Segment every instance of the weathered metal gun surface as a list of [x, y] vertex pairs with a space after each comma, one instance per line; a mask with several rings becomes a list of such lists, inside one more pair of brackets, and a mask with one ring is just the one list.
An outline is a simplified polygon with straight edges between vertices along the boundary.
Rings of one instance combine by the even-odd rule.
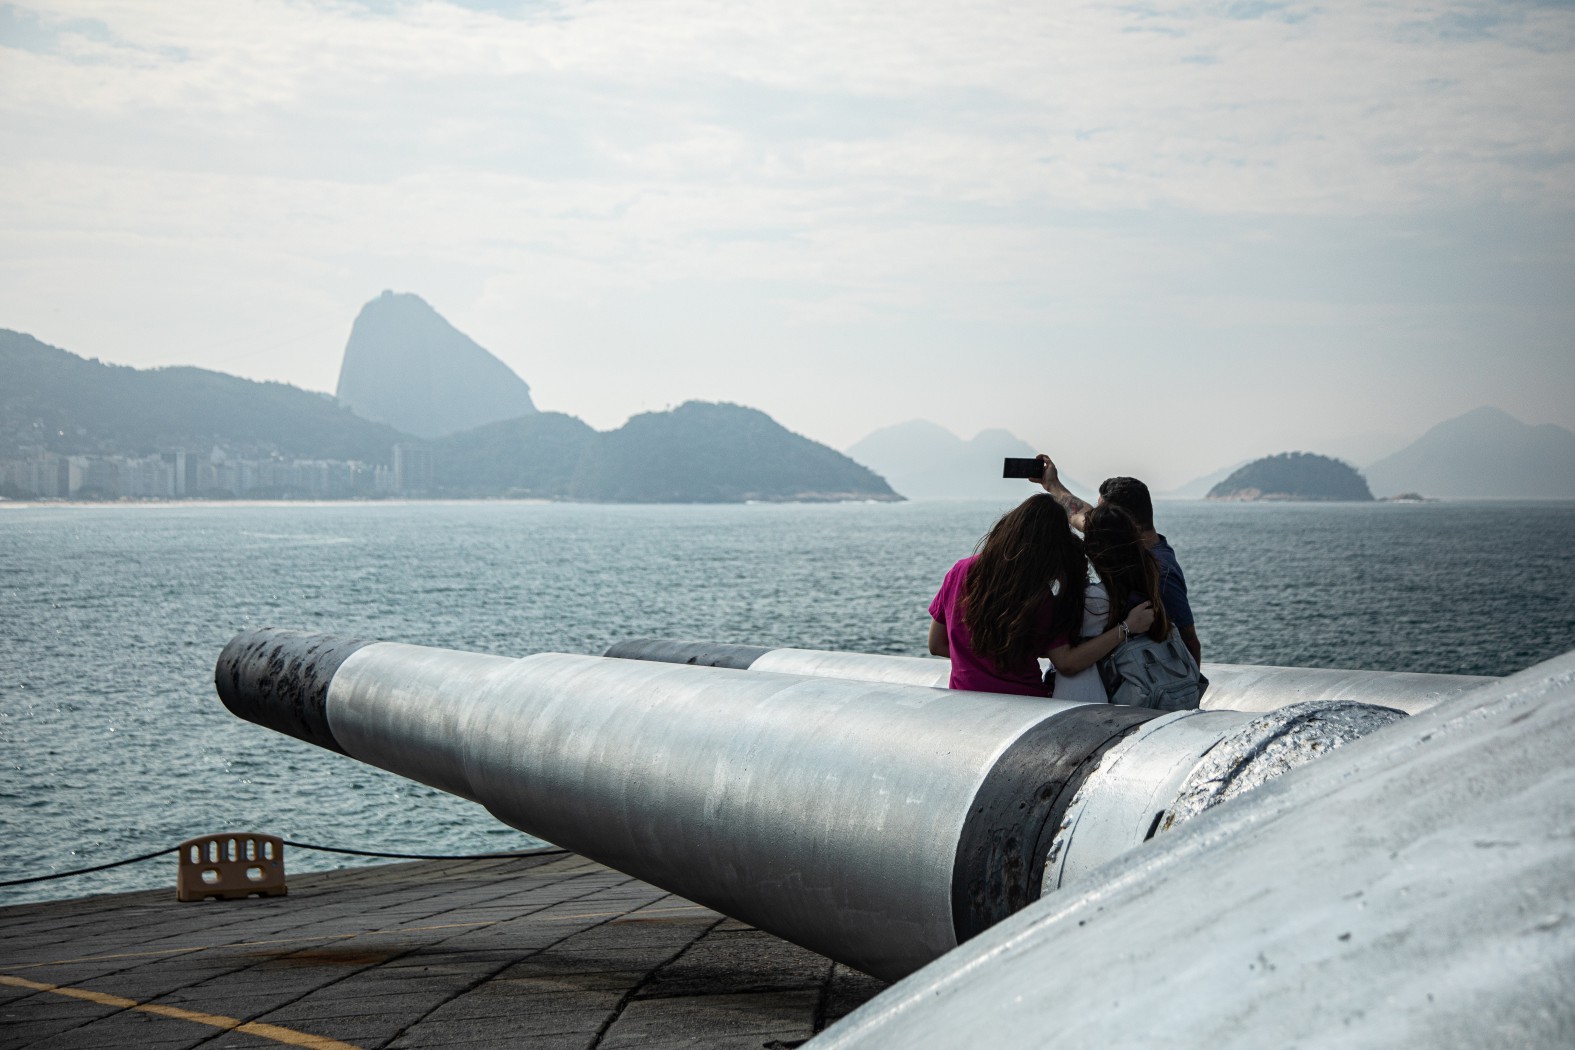
[[[1497, 680], [1491, 677], [1400, 672], [1204, 663], [1203, 670], [1211, 682], [1201, 705], [1205, 710], [1268, 711], [1293, 704], [1317, 700], [1341, 700], [1389, 707], [1415, 714], [1445, 699]], [[849, 652], [644, 638], [618, 642], [603, 654], [610, 657], [943, 688], [948, 684], [950, 665], [946, 660]]]
[[814, 1050], [983, 1046], [1007, 1050], [1054, 1045], [1142, 1047], [1511, 1047], [1547, 1050], [1575, 1045], [1575, 673], [1575, 651], [1437, 705], [1286, 776], [1105, 865], [1083, 882], [1038, 901], [868, 1003], [808, 1045]]
[[263, 628], [238, 634], [219, 658], [215, 682], [224, 704], [240, 717], [480, 803], [506, 823], [884, 979], [910, 974], [1056, 888], [1081, 886], [1096, 868], [1220, 803], [1354, 738], [1405, 718], [1396, 710], [1343, 700], [1301, 703], [1266, 713], [1209, 710], [1171, 713], [799, 674], [672, 663], [546, 653], [518, 659]]

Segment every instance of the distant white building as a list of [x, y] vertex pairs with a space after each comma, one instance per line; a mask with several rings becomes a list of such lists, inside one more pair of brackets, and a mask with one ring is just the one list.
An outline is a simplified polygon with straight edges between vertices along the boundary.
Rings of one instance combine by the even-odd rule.
[[397, 488], [394, 469], [352, 461], [330, 460], [243, 459], [217, 446], [207, 456], [172, 448], [150, 456], [88, 455], [67, 456], [37, 449], [12, 459], [0, 459], [0, 494], [19, 498], [166, 499], [221, 497], [338, 499], [403, 491], [422, 492], [432, 485], [431, 454], [412, 448], [403, 457], [406, 488]]
[[414, 495], [426, 493], [432, 488], [434, 479], [433, 451], [427, 446], [408, 444], [396, 444], [393, 449], [394, 467], [394, 489], [401, 495]]
[[0, 462], [0, 482], [22, 493], [48, 498], [67, 498], [71, 493], [71, 464], [68, 457], [41, 451], [27, 457]]

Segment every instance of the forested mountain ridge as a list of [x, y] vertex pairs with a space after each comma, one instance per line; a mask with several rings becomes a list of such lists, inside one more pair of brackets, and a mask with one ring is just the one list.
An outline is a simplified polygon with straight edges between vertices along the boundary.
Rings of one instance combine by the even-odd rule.
[[281, 383], [254, 381], [193, 367], [173, 367], [144, 370], [83, 358], [19, 332], [0, 329], [0, 456], [22, 447], [37, 447], [59, 454], [145, 454], [173, 446], [204, 451], [217, 444], [266, 455], [389, 463], [393, 444], [411, 439], [393, 428], [361, 418], [330, 396]]
[[437, 489], [457, 495], [497, 492], [509, 495], [621, 502], [719, 502], [803, 500], [900, 500], [883, 478], [834, 450], [788, 430], [759, 410], [733, 404], [690, 401], [669, 411], [638, 414], [617, 430], [599, 433], [574, 417], [555, 413], [540, 413], [482, 427], [434, 443], [445, 477]]

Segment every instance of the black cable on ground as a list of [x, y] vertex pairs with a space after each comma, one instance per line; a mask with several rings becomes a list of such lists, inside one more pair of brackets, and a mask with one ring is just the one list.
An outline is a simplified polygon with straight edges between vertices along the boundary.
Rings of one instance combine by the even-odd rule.
[[[454, 855], [415, 854], [358, 850], [310, 844], [281, 839], [281, 844], [294, 848], [350, 855], [396, 859], [429, 860], [460, 860], [505, 859], [544, 855], [567, 854], [572, 851], [554, 847], [505, 853]], [[158, 851], [85, 868], [0, 882], [0, 888], [22, 885], [96, 872], [147, 860], [176, 852], [182, 847], [174, 846]]]
[[551, 854], [568, 854], [569, 850], [552, 847], [533, 850], [498, 853], [455, 855], [414, 854], [386, 852], [366, 851], [309, 844], [280, 839], [283, 845], [295, 848], [351, 855], [400, 859], [431, 860], [459, 860], [504, 859]]
[[104, 870], [146, 860], [175, 852], [181, 847], [175, 846], [154, 852], [95, 866], [75, 870], [0, 882], [0, 887], [6, 887], [45, 881]]

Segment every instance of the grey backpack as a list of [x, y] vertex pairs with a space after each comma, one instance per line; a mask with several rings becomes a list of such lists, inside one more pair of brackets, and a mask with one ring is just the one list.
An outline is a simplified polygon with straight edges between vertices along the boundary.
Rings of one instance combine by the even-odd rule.
[[1199, 671], [1174, 628], [1164, 641], [1154, 641], [1145, 634], [1132, 636], [1099, 662], [1100, 673], [1111, 703], [1169, 711], [1194, 709], [1199, 706], [1202, 690]]

